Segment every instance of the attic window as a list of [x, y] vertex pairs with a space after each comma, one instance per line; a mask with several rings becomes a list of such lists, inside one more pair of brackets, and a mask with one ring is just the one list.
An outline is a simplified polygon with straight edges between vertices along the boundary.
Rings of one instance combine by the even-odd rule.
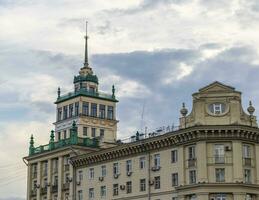
[[225, 112], [225, 104], [221, 103], [214, 103], [209, 105], [209, 110], [212, 114], [217, 115], [219, 115]]

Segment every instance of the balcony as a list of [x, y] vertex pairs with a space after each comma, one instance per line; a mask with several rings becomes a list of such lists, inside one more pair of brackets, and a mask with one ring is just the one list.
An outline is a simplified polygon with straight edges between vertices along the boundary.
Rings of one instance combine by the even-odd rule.
[[252, 167], [253, 163], [251, 158], [243, 158], [243, 165], [247, 167]]
[[30, 195], [31, 197], [35, 197], [37, 194], [37, 189], [32, 189]]
[[71, 183], [67, 182], [63, 184], [63, 189], [62, 187], [63, 191], [69, 190], [70, 184]]
[[47, 186], [46, 186], [42, 188], [41, 189], [41, 193], [42, 195], [47, 194]]
[[213, 157], [208, 157], [207, 160], [207, 164], [214, 165], [228, 164], [232, 164], [233, 162], [233, 161], [232, 157], [228, 156], [215, 156]]
[[51, 190], [52, 193], [54, 193], [58, 192], [58, 185], [52, 185]]
[[196, 167], [197, 163], [197, 159], [196, 158], [192, 158], [187, 160], [187, 164], [188, 168], [195, 167]]

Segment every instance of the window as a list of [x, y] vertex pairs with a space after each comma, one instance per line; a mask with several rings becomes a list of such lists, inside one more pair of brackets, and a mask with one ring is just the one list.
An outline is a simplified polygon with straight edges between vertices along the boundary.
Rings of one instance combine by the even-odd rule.
[[253, 198], [251, 194], [246, 194], [245, 200], [253, 200]]
[[190, 195], [189, 199], [192, 200], [197, 200], [197, 196], [195, 195]]
[[209, 110], [211, 113], [216, 115], [224, 113], [226, 109], [225, 106], [226, 108], [225, 104], [221, 103], [214, 103], [209, 105]]
[[[65, 200], [69, 200], [69, 193], [65, 193]], [[58, 197], [56, 194], [56, 200], [57, 200], [57, 196]]]
[[118, 175], [119, 173], [119, 164], [118, 163], [114, 163], [113, 166], [113, 173], [114, 175]]
[[72, 117], [73, 115], [73, 104], [70, 104], [69, 107], [69, 117]]
[[128, 172], [132, 172], [132, 161], [131, 160], [127, 160], [126, 163], [126, 170], [127, 174]]
[[58, 121], [62, 120], [62, 108], [58, 108], [57, 115], [58, 116], [57, 119]]
[[105, 118], [105, 114], [106, 110], [105, 105], [101, 105], [103, 104], [99, 105], [99, 117], [104, 119]]
[[132, 182], [131, 181], [127, 181], [126, 184], [126, 191], [127, 195], [128, 193], [132, 193]]
[[53, 173], [57, 173], [58, 171], [58, 159], [53, 159]]
[[68, 114], [67, 116], [68, 112], [67, 114], [68, 110], [68, 106], [64, 106], [63, 109], [63, 119], [67, 119], [67, 118]]
[[140, 189], [141, 193], [142, 191], [146, 191], [146, 179], [140, 179]]
[[92, 129], [91, 134], [91, 136], [94, 137], [96, 137], [96, 128], [92, 128], [91, 131]]
[[158, 177], [154, 177], [154, 185], [155, 183], [154, 188], [156, 189], [160, 189], [160, 176], [156, 176]]
[[139, 161], [140, 165], [140, 169], [144, 169], [145, 168], [145, 164], [146, 158], [144, 157], [140, 157]]
[[64, 130], [63, 135], [63, 139], [66, 139], [67, 137], [67, 132], [68, 131]]
[[100, 196], [102, 197], [106, 197], [106, 186], [101, 186], [100, 191]]
[[243, 157], [246, 158], [251, 158], [251, 149], [249, 145], [243, 145]]
[[178, 200], [178, 197], [172, 197], [172, 200]]
[[89, 171], [89, 179], [94, 179], [94, 168], [90, 168]]
[[113, 196], [117, 196], [118, 194], [118, 190], [119, 188], [118, 184], [113, 184]]
[[95, 88], [93, 87], [89, 87], [89, 91], [90, 93], [94, 93], [95, 92]]
[[82, 190], [79, 190], [78, 193], [78, 200], [83, 200], [83, 195]]
[[54, 186], [57, 186], [58, 184], [58, 176], [54, 176]]
[[82, 105], [83, 110], [82, 108], [82, 113], [83, 115], [88, 116], [89, 114], [89, 103], [87, 102], [83, 102], [83, 107]]
[[172, 186], [178, 186], [178, 173], [173, 173], [172, 176]]
[[223, 168], [217, 168], [219, 169], [215, 169], [216, 178], [216, 182], [225, 182], [225, 169]]
[[91, 116], [93, 117], [97, 117], [97, 104], [93, 103], [91, 103]]
[[100, 137], [104, 137], [104, 129], [100, 129]]
[[78, 116], [79, 114], [79, 102], [76, 102], [75, 105], [75, 116]]
[[78, 171], [78, 180], [81, 181], [83, 180], [83, 172], [82, 171]]
[[191, 184], [195, 184], [196, 182], [196, 171], [194, 170], [190, 170], [189, 173], [189, 183]]
[[217, 144], [214, 146], [215, 156], [215, 163], [225, 163], [225, 148], [223, 144]]
[[155, 154], [154, 157], [154, 166], [156, 167], [160, 167], [160, 154]]
[[188, 149], [188, 157], [191, 161], [191, 159], [195, 159], [196, 155], [195, 157], [195, 146], [190, 146]]
[[245, 169], [244, 172], [244, 179], [245, 183], [251, 183], [251, 170], [249, 169]]
[[218, 194], [215, 196], [215, 200], [226, 200], [227, 199], [225, 194]]
[[48, 178], [44, 178], [43, 183], [43, 187], [46, 188], [48, 184], [47, 179]]
[[114, 116], [114, 111], [113, 106], [108, 106], [108, 111], [107, 116], [108, 114], [107, 118], [109, 119], [113, 119], [114, 118], [113, 114]]
[[87, 136], [88, 131], [88, 127], [83, 127], [83, 135], [86, 136]]
[[101, 177], [105, 177], [106, 175], [106, 166], [104, 165], [102, 166], [101, 167]]
[[47, 176], [48, 172], [48, 163], [46, 160], [43, 164], [43, 176]]
[[89, 197], [90, 199], [94, 199], [94, 188], [89, 188]]
[[178, 154], [177, 150], [173, 150], [172, 152], [171, 150], [171, 161], [172, 163], [176, 163], [178, 159]]
[[37, 189], [37, 180], [34, 180], [33, 183], [33, 188], [31, 189]]
[[61, 140], [61, 132], [58, 132], [58, 140]]

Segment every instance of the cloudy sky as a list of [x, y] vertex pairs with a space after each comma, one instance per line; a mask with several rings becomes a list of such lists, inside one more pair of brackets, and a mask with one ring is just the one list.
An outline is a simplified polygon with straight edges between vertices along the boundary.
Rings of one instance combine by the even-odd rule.
[[26, 169], [21, 158], [28, 153], [29, 136], [33, 133], [36, 139], [36, 145], [46, 143], [55, 118], [55, 107], [53, 103], [56, 98], [57, 87], [61, 85], [62, 93], [72, 90], [72, 84], [73, 76], [77, 74], [83, 62], [85, 20], [89, 21], [89, 31], [90, 39], [89, 43], [90, 61], [92, 67], [99, 78], [101, 91], [111, 92], [111, 86], [113, 82], [117, 89], [117, 96], [120, 101], [118, 105], [119, 133], [119, 138], [125, 138], [141, 128], [141, 115], [144, 105], [145, 109], [143, 124], [152, 130], [160, 126], [178, 124], [179, 111], [182, 102], [186, 102], [188, 109], [191, 110], [191, 94], [200, 88], [216, 80], [235, 87], [243, 93], [243, 105], [246, 110], [250, 98], [254, 103], [255, 107], [259, 109], [259, 0], [109, 0], [0, 0], [0, 155], [0, 200], [24, 199], [26, 190]]

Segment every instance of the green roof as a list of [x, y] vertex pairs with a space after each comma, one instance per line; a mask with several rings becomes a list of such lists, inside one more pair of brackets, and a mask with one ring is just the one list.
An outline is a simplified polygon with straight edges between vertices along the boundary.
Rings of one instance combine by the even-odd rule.
[[95, 75], [88, 74], [86, 75], [79, 75], [74, 77], [74, 83], [76, 83], [86, 81], [93, 82], [97, 84], [98, 84], [98, 77]]
[[106, 94], [107, 93], [95, 92], [91, 92], [84, 88], [82, 88], [74, 92], [71, 92], [65, 95], [63, 95], [58, 98], [57, 97], [56, 104], [73, 98], [80, 96], [91, 97], [104, 100], [112, 101], [114, 102], [118, 102], [114, 95]]

